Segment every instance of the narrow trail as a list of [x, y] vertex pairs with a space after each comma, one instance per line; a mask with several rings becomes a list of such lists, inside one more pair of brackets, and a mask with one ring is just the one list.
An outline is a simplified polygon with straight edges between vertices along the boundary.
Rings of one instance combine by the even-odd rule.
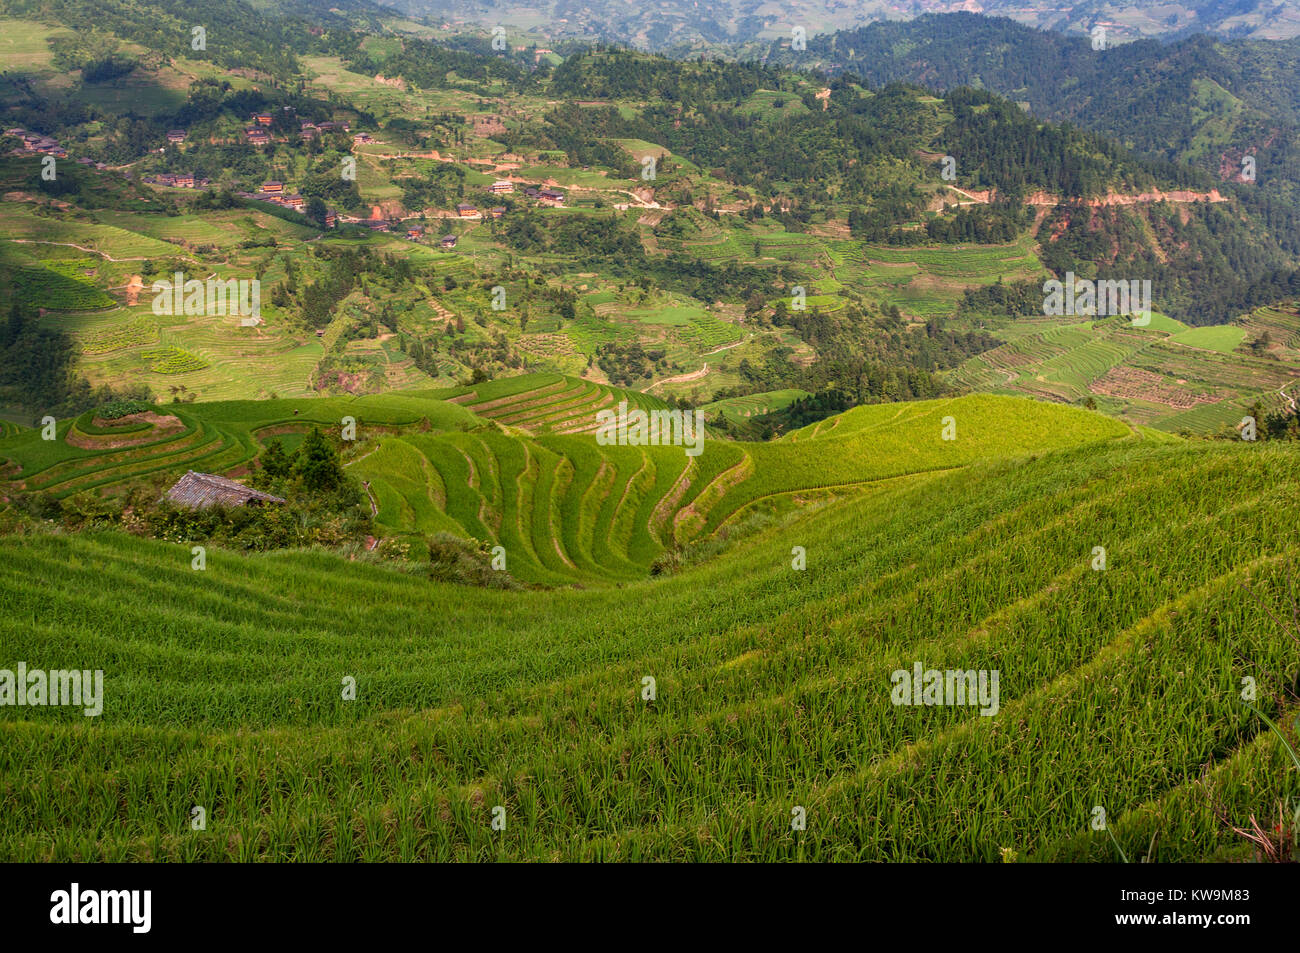
[[681, 375], [665, 378], [659, 381], [653, 383], [641, 392], [648, 394], [657, 388], [667, 384], [687, 382], [700, 379], [707, 375], [708, 371], [708, 363], [706, 362], [700, 370]]
[[[67, 247], [72, 247], [87, 253], [98, 255], [112, 262], [146, 261], [151, 259], [146, 256], [117, 258], [98, 250], [73, 243], [15, 238], [8, 240], [23, 244], [43, 244]], [[189, 256], [174, 256], [184, 258], [191, 261], [197, 260]]]
[[349, 467], [365, 459], [377, 451], [382, 446], [378, 444], [360, 456], [342, 465], [344, 468]]
[[1285, 392], [1285, 387], [1289, 385], [1282, 385], [1284, 386], [1278, 389], [1278, 394], [1287, 402], [1290, 409], [1294, 414], [1297, 410], [1297, 404], [1295, 399], [1290, 396]]
[[[729, 350], [742, 345], [747, 339], [743, 337], [734, 342], [720, 346], [709, 351], [703, 353], [703, 357]], [[751, 333], [748, 338], [751, 339], [755, 336]]]

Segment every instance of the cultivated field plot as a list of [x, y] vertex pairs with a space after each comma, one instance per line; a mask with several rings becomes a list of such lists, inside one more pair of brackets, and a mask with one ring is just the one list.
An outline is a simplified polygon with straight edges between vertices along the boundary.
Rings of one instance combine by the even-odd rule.
[[[1247, 858], [1250, 847], [1216, 818], [1205, 784], [1234, 820], [1300, 795], [1284, 746], [1239, 700], [1240, 679], [1251, 674], [1266, 699], [1295, 678], [1294, 643], [1269, 617], [1288, 606], [1285, 568], [1300, 552], [1300, 529], [1281, 516], [1298, 506], [1294, 451], [1280, 446], [1157, 444], [1125, 437], [1028, 458], [991, 460], [873, 484], [865, 492], [762, 524], [718, 557], [664, 578], [577, 590], [514, 592], [457, 587], [318, 551], [247, 556], [211, 551], [205, 573], [192, 572], [188, 546], [102, 533], [0, 540], [3, 640], [21, 657], [77, 660], [113, 644], [101, 723], [89, 728], [65, 709], [4, 713], [0, 855], [10, 860], [968, 860], [1118, 860], [1118, 852], [1164, 862]], [[476, 494], [501, 501], [482, 513], [511, 554], [531, 547], [558, 575], [565, 558], [618, 568], [605, 546], [633, 555], [646, 540], [659, 488], [680, 484], [667, 459], [608, 453], [568, 436], [521, 442], [497, 431], [385, 440], [370, 473], [405, 516], [439, 526], [439, 500], [472, 515]], [[798, 442], [862, 438], [863, 475], [885, 476], [926, 461], [889, 459], [950, 412], [975, 444], [991, 437], [959, 400], [940, 407], [869, 408]], [[891, 674], [918, 661], [936, 668], [1000, 671], [999, 709], [891, 705]], [[1039, 423], [1017, 432], [1020, 402], [985, 398], [1009, 450], [1040, 450], [1039, 437], [1076, 429], [1047, 406]], [[245, 436], [265, 406], [229, 405], [204, 423]], [[188, 805], [209, 806], [207, 830], [187, 830]], [[1104, 805], [1112, 839], [1089, 829], [1095, 805]], [[357, 678], [357, 701], [339, 700], [340, 671]], [[1106, 545], [1107, 571], [1089, 568], [1094, 546]], [[726, 454], [706, 469], [720, 477], [737, 466]], [[791, 831], [792, 808], [805, 809], [807, 830]], [[488, 823], [497, 805], [510, 820], [504, 833]], [[791, 546], [806, 551], [807, 569], [791, 569]], [[561, 493], [585, 482], [619, 492]], [[657, 684], [653, 705], [640, 696], [646, 675]], [[692, 486], [680, 499], [718, 500]]]
[[[311, 335], [285, 333], [274, 325], [242, 328], [237, 317], [156, 317], [145, 307], [130, 312], [123, 310], [98, 320], [79, 320], [75, 323], [83, 346], [83, 371], [92, 382], [146, 384], [155, 394], [168, 395], [173, 387], [181, 385], [201, 400], [220, 400], [254, 396], [304, 396], [313, 393], [310, 384], [312, 372], [323, 352], [320, 341]], [[193, 360], [179, 360], [158, 354], [159, 350], [189, 353]]]
[[[385, 439], [382, 450], [356, 462], [355, 470], [377, 488], [381, 504], [378, 520], [391, 534], [410, 535], [445, 529], [449, 519], [459, 532], [506, 548], [511, 573], [528, 582], [557, 585], [643, 578], [654, 559], [668, 551], [708, 537], [723, 525], [743, 521], [757, 512], [788, 510], [794, 493], [818, 494], [863, 486], [889, 478], [965, 465], [981, 455], [1015, 455], [1027, 446], [1052, 447], [1123, 437], [1130, 432], [1122, 424], [1097, 415], [1010, 398], [983, 397], [861, 409], [834, 419], [811, 454], [804, 449], [810, 434], [800, 431], [787, 442], [752, 445], [706, 440], [699, 456], [687, 456], [682, 448], [593, 445], [600, 410], [615, 410], [620, 400], [645, 410], [666, 409], [658, 399], [558, 375], [536, 375], [450, 392], [430, 392], [509, 429]], [[942, 419], [952, 413], [970, 430], [964, 443], [941, 440]], [[1013, 438], [999, 433], [999, 421], [1015, 421]], [[796, 392], [768, 398], [773, 403], [793, 401]]]
[[834, 272], [841, 280], [866, 287], [881, 303], [896, 305], [906, 313], [923, 317], [952, 314], [964, 290], [998, 281], [1041, 280], [1049, 275], [1035, 254], [1032, 239], [1026, 238], [1007, 245], [976, 245], [929, 247], [897, 247], [854, 244], [846, 248], [846, 262]]
[[16, 203], [0, 203], [0, 227], [5, 238], [31, 246], [35, 252], [43, 245], [59, 245], [81, 249], [111, 260], [144, 260], [163, 257], [189, 258], [186, 250], [179, 246], [119, 227], [81, 221], [68, 221], [37, 216], [29, 206]]
[[709, 416], [716, 414], [730, 418], [737, 421], [770, 413], [785, 408], [796, 400], [812, 396], [808, 392], [796, 389], [775, 390], [742, 397], [727, 399], [710, 403], [701, 408]]
[[[1247, 407], [1258, 399], [1268, 410], [1282, 405], [1288, 385], [1300, 378], [1300, 354], [1290, 347], [1292, 314], [1266, 311], [1239, 325], [1192, 329], [1162, 316], [1154, 316], [1151, 326], [1135, 328], [1124, 318], [1081, 323], [1019, 322], [997, 333], [1011, 340], [964, 363], [949, 376], [956, 386], [998, 393], [1020, 393], [1068, 403], [1081, 403], [1092, 397], [1105, 411], [1172, 432], [1208, 433], [1239, 422]], [[1257, 349], [1245, 345], [1271, 329], [1267, 343]]]

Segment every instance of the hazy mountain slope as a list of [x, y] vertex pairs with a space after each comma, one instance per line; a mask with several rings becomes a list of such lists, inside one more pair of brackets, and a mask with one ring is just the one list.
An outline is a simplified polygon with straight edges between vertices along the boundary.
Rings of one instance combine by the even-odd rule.
[[1135, 0], [1093, 0], [1064, 4], [1035, 0], [896, 0], [863, 0], [851, 4], [824, 0], [796, 0], [776, 6], [756, 0], [669, 0], [649, 6], [624, 0], [581, 1], [545, 0], [529, 5], [488, 0], [391, 0], [392, 7], [457, 31], [485, 30], [499, 24], [517, 33], [551, 41], [616, 42], [657, 50], [788, 40], [797, 26], [808, 36], [884, 21], [906, 20], [927, 14], [969, 11], [1012, 18], [1027, 25], [1071, 33], [1086, 32], [1103, 23], [1114, 40], [1121, 42], [1147, 37], [1175, 38], [1200, 32], [1258, 38], [1285, 38], [1300, 35], [1300, 5], [1293, 0], [1187, 0], [1158, 6]]

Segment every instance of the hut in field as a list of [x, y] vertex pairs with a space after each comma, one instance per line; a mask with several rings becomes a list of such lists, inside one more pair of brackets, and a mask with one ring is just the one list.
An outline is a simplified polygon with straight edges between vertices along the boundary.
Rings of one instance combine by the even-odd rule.
[[259, 491], [218, 475], [188, 471], [183, 477], [167, 491], [166, 499], [178, 505], [196, 509], [201, 509], [217, 505], [230, 507], [252, 505], [260, 506], [266, 503], [285, 503], [284, 499]]

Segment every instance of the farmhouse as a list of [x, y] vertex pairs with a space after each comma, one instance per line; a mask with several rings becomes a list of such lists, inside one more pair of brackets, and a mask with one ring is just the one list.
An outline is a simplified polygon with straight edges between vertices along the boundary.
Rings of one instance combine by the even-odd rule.
[[262, 114], [254, 114], [252, 118], [257, 124], [264, 126], [269, 126], [272, 124], [273, 118], [271, 114], [260, 113]]
[[186, 138], [186, 133], [184, 130], [174, 129], [167, 132], [166, 138], [169, 143], [178, 144], [184, 142]]
[[252, 489], [234, 481], [214, 474], [200, 473], [190, 470], [177, 483], [168, 490], [166, 497], [169, 501], [178, 505], [196, 509], [202, 509], [216, 505], [229, 506], [261, 505], [265, 503], [285, 503], [284, 499]]
[[552, 189], [541, 189], [538, 193], [538, 200], [544, 204], [558, 207], [563, 205], [565, 197], [563, 193], [557, 191]]
[[475, 217], [479, 215], [477, 208], [471, 204], [459, 203], [456, 208], [458, 215], [463, 218]]
[[456, 248], [458, 240], [457, 236], [449, 234], [443, 237], [440, 241], [440, 247], [446, 249]]
[[494, 194], [507, 194], [513, 192], [513, 183], [508, 180], [497, 180], [489, 187], [489, 191]]
[[273, 180], [262, 183], [260, 191], [264, 194], [281, 194], [283, 191], [283, 182]]
[[367, 133], [361, 132], [353, 135], [353, 142], [357, 144], [364, 144], [373, 143], [375, 140]]
[[256, 146], [261, 146], [269, 144], [270, 138], [268, 134], [263, 130], [259, 128], [247, 128], [245, 132], [249, 143]]

